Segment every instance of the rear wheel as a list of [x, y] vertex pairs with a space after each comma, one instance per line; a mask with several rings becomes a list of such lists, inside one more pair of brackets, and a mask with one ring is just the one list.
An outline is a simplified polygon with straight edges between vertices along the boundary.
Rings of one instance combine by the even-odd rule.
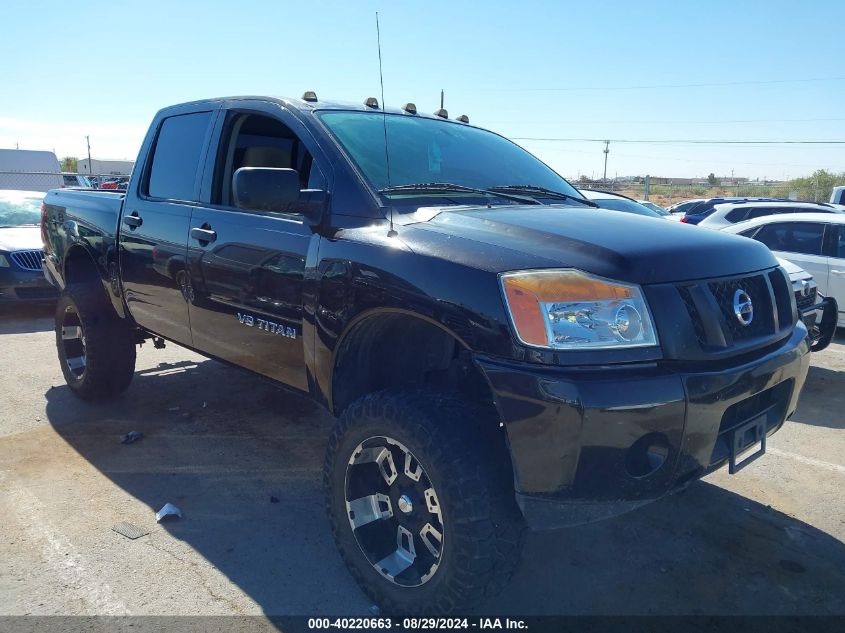
[[105, 298], [102, 289], [92, 283], [67, 288], [58, 301], [56, 315], [56, 344], [62, 372], [69, 387], [79, 397], [86, 400], [105, 399], [124, 391], [130, 383], [134, 372], [136, 352], [131, 330], [116, 314]]
[[498, 426], [486, 411], [453, 395], [422, 389], [381, 391], [357, 400], [341, 415], [328, 447], [325, 471], [327, 507], [337, 545], [350, 571], [368, 596], [389, 613], [445, 613], [464, 610], [479, 600], [503, 588], [518, 563], [522, 532], [521, 517], [515, 503], [506, 452], [494, 436]]

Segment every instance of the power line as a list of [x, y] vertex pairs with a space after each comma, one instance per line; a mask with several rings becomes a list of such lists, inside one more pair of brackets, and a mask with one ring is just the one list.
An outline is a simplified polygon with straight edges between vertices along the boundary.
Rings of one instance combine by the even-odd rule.
[[[845, 118], [837, 117], [830, 118], [810, 118], [788, 119], [745, 119], [723, 120], [624, 120], [602, 119], [538, 119], [532, 118], [532, 122], [536, 123], [543, 122], [553, 122], [559, 124], [656, 124], [660, 125], [673, 124], [681, 124], [685, 125], [696, 124], [713, 124], [750, 123], [789, 123], [812, 122], [832, 122], [845, 121]], [[485, 123], [503, 123], [524, 122], [524, 118], [500, 119], [485, 120]]]
[[551, 87], [547, 86], [518, 88], [507, 87], [497, 88], [480, 88], [484, 90], [503, 92], [564, 92], [587, 91], [608, 91], [674, 89], [709, 87], [724, 87], [750, 85], [772, 85], [794, 83], [829, 82], [842, 81], [845, 77], [802, 78], [763, 80], [755, 80], [728, 82], [663, 84], [623, 86], [579, 86]]
[[619, 143], [646, 144], [698, 144], [721, 145], [844, 145], [845, 140], [715, 140], [693, 139], [623, 139], [589, 138], [541, 137], [509, 137], [514, 140], [553, 142], [597, 142], [604, 143], [608, 142]]

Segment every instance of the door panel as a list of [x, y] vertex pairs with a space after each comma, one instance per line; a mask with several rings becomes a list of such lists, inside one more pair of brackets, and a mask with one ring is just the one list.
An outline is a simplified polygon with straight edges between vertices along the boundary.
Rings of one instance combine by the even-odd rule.
[[839, 326], [845, 326], [845, 226], [833, 227], [836, 232], [833, 236], [831, 252], [833, 256], [828, 259], [829, 263], [829, 276], [828, 287], [829, 295], [835, 298], [839, 305]]
[[191, 300], [189, 310], [194, 348], [304, 390], [307, 388], [302, 332], [303, 318], [302, 292], [308, 248], [316, 248], [319, 239], [306, 224], [283, 214], [251, 212], [205, 208], [196, 208], [190, 223], [192, 235], [188, 245]]
[[772, 251], [776, 256], [791, 262], [801, 267], [813, 276], [818, 286], [819, 290], [822, 294], [826, 294], [828, 285], [828, 257], [820, 255], [811, 255], [800, 253], [781, 251]]
[[[129, 312], [140, 326], [173, 341], [190, 345], [191, 339], [187, 302], [183, 291], [187, 281], [186, 264], [188, 230], [190, 225], [191, 207], [186, 205], [136, 200], [123, 214], [120, 238], [120, 260], [122, 284]], [[140, 219], [141, 224], [136, 227], [126, 225], [127, 216]]]

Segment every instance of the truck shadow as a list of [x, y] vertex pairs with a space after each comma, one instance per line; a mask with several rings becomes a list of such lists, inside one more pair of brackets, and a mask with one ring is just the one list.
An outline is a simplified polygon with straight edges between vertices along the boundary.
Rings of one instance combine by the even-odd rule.
[[811, 365], [801, 396], [797, 410], [790, 420], [795, 423], [838, 429], [845, 429], [845, 415], [841, 412], [845, 411], [845, 371], [839, 371], [815, 365]]
[[17, 334], [48, 331], [54, 329], [54, 318], [56, 307], [55, 302], [45, 303], [30, 304], [0, 304], [0, 335], [7, 334]]
[[[63, 439], [106, 477], [149, 508], [149, 540], [163, 529], [201, 555], [270, 615], [367, 615], [369, 603], [350, 578], [336, 552], [322, 505], [321, 470], [324, 447], [333, 420], [306, 398], [283, 391], [249, 375], [211, 361], [167, 364], [137, 374], [130, 390], [116, 401], [94, 406], [76, 400], [63, 385], [47, 392], [49, 421]], [[523, 564], [505, 594], [478, 607], [479, 614], [570, 614], [821, 613], [842, 611], [838, 598], [845, 594], [845, 544], [801, 521], [705, 482], [632, 514], [593, 525], [528, 536]], [[182, 520], [156, 525], [152, 514], [166, 502], [177, 504], [185, 514]], [[131, 430], [142, 431], [144, 439], [128, 446], [118, 443], [121, 435]], [[104, 520], [116, 522], [124, 518], [102, 509]]]

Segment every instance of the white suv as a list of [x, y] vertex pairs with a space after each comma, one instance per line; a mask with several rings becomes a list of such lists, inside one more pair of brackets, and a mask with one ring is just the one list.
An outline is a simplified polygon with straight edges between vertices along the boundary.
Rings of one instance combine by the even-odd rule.
[[746, 201], [728, 202], [715, 205], [713, 211], [698, 223], [698, 226], [713, 229], [720, 229], [741, 222], [767, 216], [800, 213], [843, 213], [842, 208], [825, 203], [785, 201]]
[[796, 264], [811, 274], [818, 285], [818, 292], [827, 297], [833, 297], [839, 304], [838, 325], [845, 328], [845, 213], [805, 213], [766, 216], [723, 228], [727, 232], [753, 238], [769, 247], [776, 256]]

